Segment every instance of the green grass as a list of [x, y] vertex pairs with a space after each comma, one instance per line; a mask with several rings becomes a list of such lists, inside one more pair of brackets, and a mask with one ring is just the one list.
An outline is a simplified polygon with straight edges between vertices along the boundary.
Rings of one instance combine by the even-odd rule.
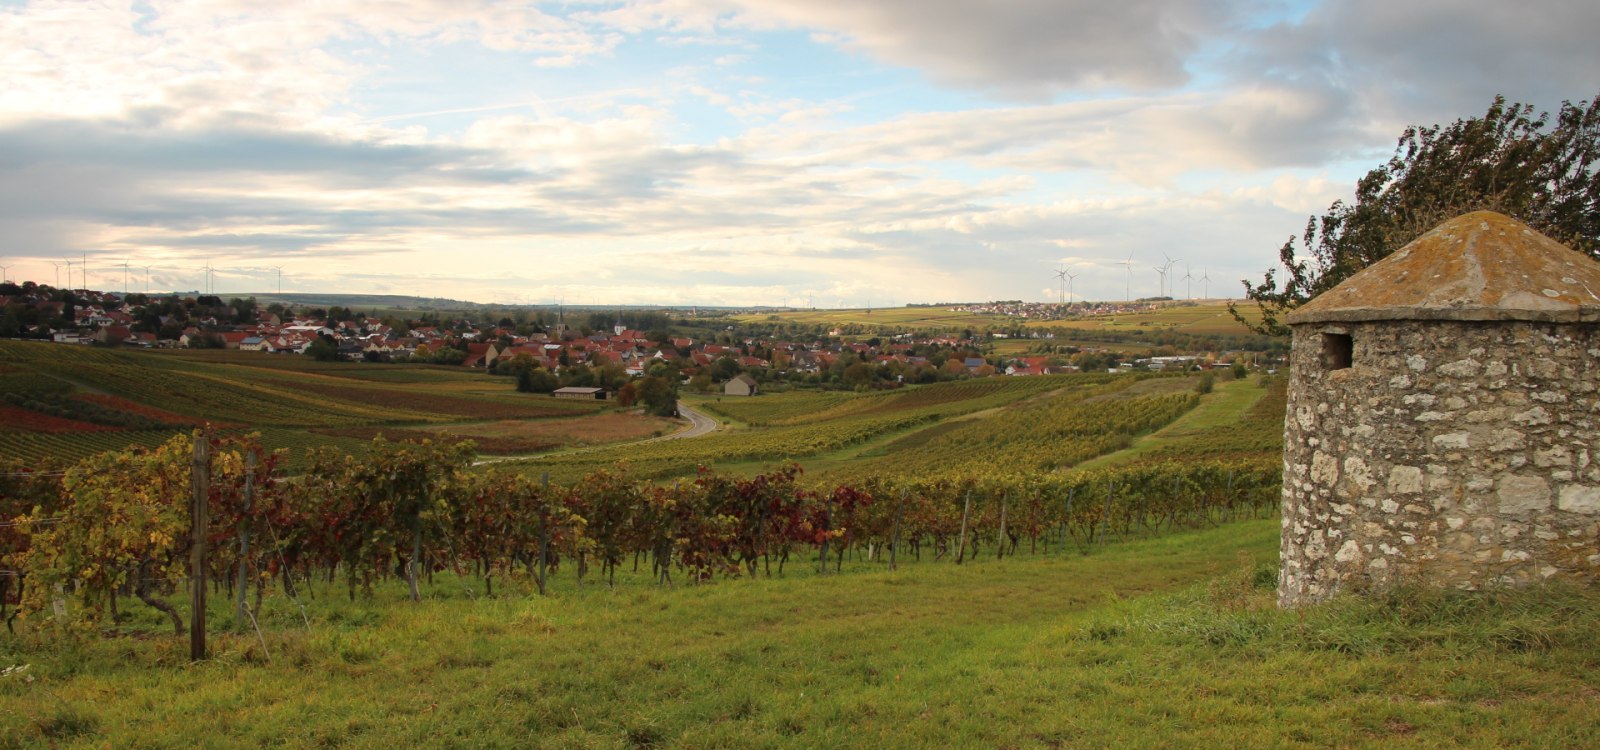
[[[211, 661], [189, 665], [184, 642], [169, 635], [41, 639], [0, 637], [0, 668], [27, 667], [0, 677], [0, 747], [230, 747], [243, 746], [660, 748], [971, 747], [1591, 747], [1599, 743], [1600, 592], [1553, 588], [1521, 593], [1414, 592], [1284, 613], [1270, 604], [1278, 522], [1263, 519], [1100, 549], [968, 564], [912, 563], [893, 573], [869, 562], [847, 565], [845, 576], [820, 578], [791, 565], [788, 579], [725, 581], [663, 590], [628, 576], [613, 590], [575, 591], [567, 568], [552, 598], [531, 597], [502, 582], [502, 598], [485, 599], [479, 579], [443, 574], [415, 606], [394, 585], [353, 604], [330, 588], [305, 601], [313, 624], [308, 630], [281, 596], [268, 600], [264, 652], [253, 635], [215, 637]], [[157, 621], [132, 602], [125, 604], [153, 634]], [[230, 623], [214, 606], [216, 628]]]
[[1268, 391], [1248, 380], [1219, 382], [1212, 393], [1203, 396], [1200, 405], [1165, 427], [1135, 440], [1130, 447], [1078, 464], [1075, 469], [1096, 469], [1128, 462], [1151, 455], [1180, 440], [1200, 438], [1236, 428], [1246, 414]]

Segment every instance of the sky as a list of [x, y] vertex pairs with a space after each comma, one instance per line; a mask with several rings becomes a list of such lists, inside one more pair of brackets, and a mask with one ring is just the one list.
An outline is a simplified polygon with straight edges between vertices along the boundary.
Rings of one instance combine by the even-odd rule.
[[1549, 111], [1600, 92], [1600, 4], [1590, 0], [666, 0], [524, 3], [463, 0], [0, 2], [0, 264], [7, 279], [67, 284], [112, 290], [404, 294], [494, 303], [862, 307], [962, 301], [1234, 296], [1276, 262], [1276, 249], [1391, 154], [1402, 129], [1482, 114], [1496, 94]]

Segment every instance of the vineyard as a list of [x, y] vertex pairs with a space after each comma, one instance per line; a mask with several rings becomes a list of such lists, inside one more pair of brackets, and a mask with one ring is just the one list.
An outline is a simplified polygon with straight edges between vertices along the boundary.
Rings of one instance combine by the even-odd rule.
[[[661, 584], [780, 574], [790, 565], [840, 569], [848, 555], [893, 567], [910, 559], [960, 563], [984, 555], [1000, 558], [1026, 551], [1090, 547], [1107, 541], [1270, 514], [1277, 500], [1277, 468], [1245, 462], [1190, 462], [1081, 473], [1009, 473], [957, 480], [880, 478], [849, 485], [807, 485], [793, 465], [744, 479], [704, 472], [690, 481], [661, 486], [602, 469], [564, 486], [505, 469], [470, 473], [471, 445], [459, 442], [372, 442], [361, 457], [328, 447], [307, 450], [304, 473], [290, 481], [281, 470], [284, 454], [266, 451], [256, 438], [173, 439], [153, 448], [106, 452], [61, 470], [30, 471], [15, 465], [0, 471], [0, 523], [6, 531], [0, 551], [0, 575], [23, 616], [42, 625], [61, 619], [64, 591], [74, 600], [69, 620], [89, 624], [117, 620], [121, 597], [132, 596], [167, 615], [178, 633], [185, 627], [177, 608], [163, 599], [166, 582], [181, 577], [193, 543], [185, 500], [192, 486], [207, 486], [209, 579], [253, 589], [257, 606], [273, 580], [289, 598], [303, 582], [342, 579], [352, 598], [395, 576], [402, 576], [416, 596], [419, 574], [480, 575], [491, 592], [496, 578], [523, 578], [545, 591], [547, 578], [565, 564], [581, 586], [587, 579], [610, 584], [625, 561], [645, 559]], [[191, 454], [211, 456], [191, 482]]]
[[[471, 445], [430, 439], [428, 424], [367, 442], [357, 426], [330, 436], [279, 426], [260, 435], [139, 433], [145, 448], [112, 450], [76, 461], [0, 465], [0, 700], [0, 746], [130, 746], [813, 747], [1318, 746], [1455, 746], [1593, 746], [1593, 649], [1600, 596], [1556, 588], [1480, 595], [1411, 592], [1287, 613], [1272, 606], [1280, 462], [1270, 431], [1281, 428], [1282, 382], [1230, 381], [1202, 396], [1188, 379], [1127, 377], [967, 392], [981, 408], [938, 392], [828, 396], [797, 410], [784, 399], [724, 402], [757, 427], [731, 437], [824, 435], [828, 426], [926, 420], [858, 442], [864, 454], [821, 476], [786, 463], [745, 476], [707, 471], [659, 482], [621, 465], [546, 480], [541, 465], [473, 467]], [[1162, 438], [1096, 468], [1063, 468], [1078, 451], [1111, 450], [1158, 428]], [[179, 648], [201, 610], [211, 637], [207, 661], [190, 665]], [[196, 611], [181, 594], [200, 579], [211, 603]], [[197, 536], [187, 503], [198, 485], [206, 514]]]
[[[699, 438], [554, 454], [535, 462], [469, 471], [476, 445], [420, 427], [387, 426], [353, 418], [376, 399], [347, 399], [312, 431], [297, 423], [269, 424], [256, 433], [213, 427], [207, 440], [212, 578], [255, 588], [258, 601], [273, 580], [292, 598], [298, 582], [343, 579], [352, 597], [402, 572], [414, 590], [418, 571], [532, 580], [543, 590], [546, 578], [565, 561], [582, 584], [594, 566], [609, 585], [625, 558], [648, 561], [660, 582], [780, 574], [790, 565], [840, 568], [848, 554], [893, 566], [904, 558], [949, 561], [1076, 547], [1269, 513], [1276, 500], [1278, 464], [1251, 450], [1213, 451], [1206, 460], [1150, 461], [1095, 471], [1062, 471], [1084, 459], [1113, 451], [1191, 411], [1200, 400], [1187, 379], [1086, 374], [1037, 378], [972, 380], [885, 393], [807, 394], [706, 404], [752, 427]], [[80, 621], [116, 620], [119, 597], [133, 596], [179, 619], [145, 583], [176, 567], [192, 544], [180, 509], [189, 439], [176, 403], [166, 411], [164, 378], [189, 377], [222, 384], [224, 363], [133, 368], [121, 387], [146, 399], [72, 390], [114, 368], [109, 354], [90, 350], [63, 376], [34, 377], [11, 361], [2, 376], [34, 385], [13, 399], [50, 419], [122, 420], [101, 430], [60, 432], [12, 427], [0, 431], [0, 445], [25, 460], [8, 468], [0, 520], [9, 530], [2, 579], [35, 583], [10, 592], [23, 613], [59, 608], [52, 591], [74, 591]], [[710, 463], [781, 462], [884, 441], [840, 470], [808, 481], [792, 462], [742, 478], [701, 469]], [[264, 392], [287, 387], [288, 368], [229, 378], [233, 388]], [[318, 371], [294, 386], [299, 394], [353, 390]], [[535, 435], [504, 422], [489, 434], [513, 448], [528, 448]], [[1261, 400], [1259, 423], [1281, 401]], [[433, 399], [474, 399], [466, 390]], [[226, 401], [221, 387], [201, 398]], [[1195, 447], [1215, 437], [1196, 433]], [[575, 413], [554, 405], [549, 414]]]
[[994, 378], [952, 382], [876, 394], [843, 395], [794, 392], [745, 400], [726, 399], [702, 403], [703, 408], [753, 426], [747, 429], [724, 431], [687, 441], [663, 441], [543, 457], [526, 463], [528, 470], [548, 472], [557, 481], [574, 481], [595, 470], [625, 463], [632, 475], [650, 480], [692, 476], [699, 467], [797, 460], [859, 446], [878, 439], [939, 424], [958, 417], [1057, 394], [1098, 388], [1115, 390], [1132, 386], [1140, 377], [1076, 374], [1027, 378]]
[[[457, 368], [316, 362], [310, 358], [221, 351], [142, 352], [0, 340], [0, 456], [32, 463], [48, 457], [73, 460], [129, 446], [152, 447], [200, 425], [238, 435], [259, 430], [268, 449], [331, 445], [358, 452], [381, 426], [399, 434], [413, 428], [496, 420], [542, 420], [593, 415], [607, 408], [601, 403], [564, 401], [515, 393], [510, 382]], [[560, 441], [495, 442], [497, 450], [540, 449]], [[304, 464], [298, 451], [285, 464], [298, 471]]]

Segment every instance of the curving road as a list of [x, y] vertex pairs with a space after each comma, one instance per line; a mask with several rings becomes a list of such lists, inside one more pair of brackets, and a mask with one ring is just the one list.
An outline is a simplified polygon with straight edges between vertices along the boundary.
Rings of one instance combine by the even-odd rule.
[[710, 433], [719, 428], [720, 423], [714, 419], [680, 402], [678, 402], [678, 409], [680, 417], [688, 419], [692, 424], [688, 429], [647, 440], [641, 442], [651, 442], [659, 440], [677, 439], [699, 437]]

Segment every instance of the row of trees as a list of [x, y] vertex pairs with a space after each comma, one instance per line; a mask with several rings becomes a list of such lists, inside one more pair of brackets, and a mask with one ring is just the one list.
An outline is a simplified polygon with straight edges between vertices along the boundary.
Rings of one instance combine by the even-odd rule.
[[[305, 474], [289, 480], [279, 469], [282, 455], [266, 453], [254, 438], [212, 437], [205, 466], [209, 579], [227, 581], [241, 607], [252, 588], [257, 608], [269, 584], [293, 597], [304, 580], [342, 581], [353, 599], [383, 579], [402, 578], [418, 598], [420, 577], [446, 571], [480, 576], [491, 593], [498, 577], [527, 576], [542, 593], [559, 565], [570, 565], [580, 586], [597, 577], [610, 584], [621, 566], [647, 564], [655, 580], [701, 582], [720, 576], [775, 575], [796, 562], [838, 570], [848, 553], [894, 566], [902, 555], [963, 562], [979, 554], [1003, 556], [1027, 547], [1095, 543], [1109, 536], [1216, 522], [1230, 516], [1269, 510], [1277, 498], [1278, 467], [1275, 461], [1157, 464], [1074, 474], [1004, 475], [935, 482], [880, 480], [848, 486], [806, 486], [794, 465], [746, 478], [707, 473], [668, 485], [631, 481], [624, 469], [597, 472], [564, 487], [514, 471], [471, 471], [471, 444], [375, 441], [361, 459], [334, 449], [312, 450]], [[192, 542], [187, 501], [194, 485], [192, 440], [180, 437], [160, 447], [104, 453], [62, 471], [2, 472], [0, 493], [0, 597], [30, 617], [56, 611], [71, 597], [75, 621], [93, 623], [116, 617], [120, 598], [133, 597], [167, 614], [180, 634], [184, 624], [178, 609], [166, 601], [183, 577]]]

